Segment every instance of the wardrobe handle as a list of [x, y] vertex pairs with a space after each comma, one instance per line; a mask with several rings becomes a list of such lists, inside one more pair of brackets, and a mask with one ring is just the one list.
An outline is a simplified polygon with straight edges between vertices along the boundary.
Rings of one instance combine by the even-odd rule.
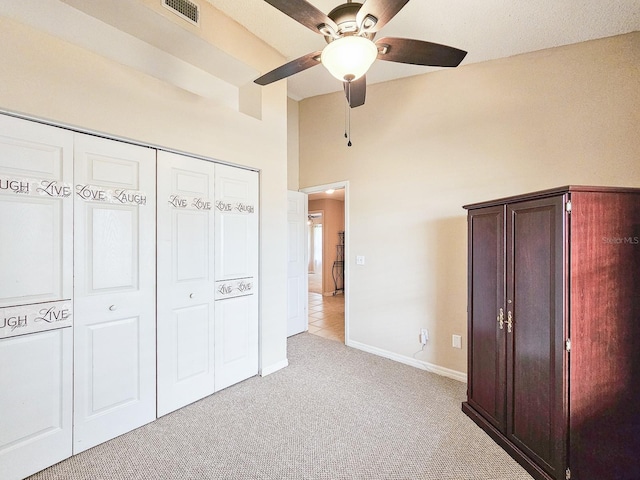
[[500, 329], [504, 329], [504, 313], [503, 308], [500, 308], [499, 310], [499, 314], [497, 318], [497, 320]]
[[109, 311], [114, 311], [116, 310], [116, 306], [115, 305], [111, 305], [108, 307]]
[[189, 296], [190, 299], [192, 299], [196, 296], [195, 295], [194, 293], [190, 293]]
[[507, 328], [508, 333], [510, 333], [512, 332], [513, 324], [513, 315], [511, 311], [508, 311]]

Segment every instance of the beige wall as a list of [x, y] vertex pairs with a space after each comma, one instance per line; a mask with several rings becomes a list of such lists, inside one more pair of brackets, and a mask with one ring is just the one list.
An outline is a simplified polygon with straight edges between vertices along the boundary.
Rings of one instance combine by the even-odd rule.
[[[352, 110], [352, 147], [347, 149], [343, 135], [344, 104], [341, 93], [321, 96], [300, 102], [300, 184], [301, 188], [345, 180], [350, 181], [348, 235], [350, 286], [349, 332], [351, 341], [401, 358], [420, 361], [466, 373], [466, 219], [463, 204], [569, 184], [640, 186], [640, 33], [635, 33], [416, 76], [407, 79], [370, 86], [365, 106]], [[421, 327], [429, 328], [430, 341], [422, 352], [417, 338]], [[463, 335], [463, 350], [451, 348], [451, 334]], [[366, 256], [365, 266], [355, 266], [355, 255]]]
[[288, 190], [298, 191], [299, 185], [299, 103], [292, 99], [288, 98], [287, 103], [287, 127], [288, 131], [287, 158], [287, 180]]
[[333, 278], [333, 264], [337, 259], [337, 247], [339, 240], [338, 232], [345, 230], [344, 221], [344, 201], [328, 199], [320, 199], [318, 200], [309, 200], [308, 205], [309, 212], [316, 211], [323, 211], [323, 277], [323, 295], [329, 295], [334, 293], [335, 289], [335, 284]]
[[[258, 120], [178, 88], [4, 17], [0, 17], [0, 62], [1, 68], [0, 109], [105, 133], [255, 168], [260, 170], [261, 242], [260, 284], [261, 364], [263, 370], [270, 371], [286, 365], [286, 342], [287, 146], [287, 113], [286, 86], [284, 82], [262, 89], [262, 121]], [[266, 71], [283, 60], [280, 56], [213, 9], [209, 14], [218, 20], [219, 46], [259, 71]]]

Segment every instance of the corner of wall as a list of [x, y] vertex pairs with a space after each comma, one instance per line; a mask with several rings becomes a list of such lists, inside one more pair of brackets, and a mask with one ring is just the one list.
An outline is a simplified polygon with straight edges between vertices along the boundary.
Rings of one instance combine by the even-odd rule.
[[288, 190], [298, 191], [299, 187], [299, 102], [289, 98], [287, 100], [287, 156]]

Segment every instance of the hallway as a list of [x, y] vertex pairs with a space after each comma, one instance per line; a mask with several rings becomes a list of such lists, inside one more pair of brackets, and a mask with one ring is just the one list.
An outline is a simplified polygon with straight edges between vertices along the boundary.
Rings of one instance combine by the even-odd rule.
[[309, 291], [309, 319], [308, 332], [325, 338], [338, 341], [344, 343], [345, 339], [344, 304], [344, 295], [326, 296]]

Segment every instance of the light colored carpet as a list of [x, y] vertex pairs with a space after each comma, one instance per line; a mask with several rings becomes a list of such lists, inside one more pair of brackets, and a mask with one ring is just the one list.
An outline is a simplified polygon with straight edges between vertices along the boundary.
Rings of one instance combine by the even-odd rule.
[[327, 479], [531, 480], [530, 476], [460, 411], [467, 385], [351, 348], [334, 341], [304, 333], [288, 339], [289, 367], [263, 378], [255, 377], [217, 393], [134, 431], [93, 448], [32, 476], [31, 480], [78, 479], [168, 479]]

